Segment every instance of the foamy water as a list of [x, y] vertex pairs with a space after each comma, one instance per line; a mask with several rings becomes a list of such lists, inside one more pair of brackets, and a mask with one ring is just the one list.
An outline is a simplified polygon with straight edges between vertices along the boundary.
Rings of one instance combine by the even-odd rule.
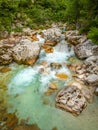
[[[56, 50], [57, 47], [59, 48], [58, 44], [56, 48], [55, 46], [54, 48], [54, 52], [52, 53], [46, 53], [42, 50], [40, 55], [40, 59], [38, 60], [39, 64], [38, 64], [32, 67], [28, 67], [24, 69], [23, 69], [16, 74], [12, 79], [8, 86], [9, 88], [9, 93], [13, 93], [14, 94], [23, 92], [25, 87], [27, 87], [31, 84], [38, 74], [40, 75], [40, 78], [38, 79], [38, 83], [39, 81], [42, 87], [40, 87], [40, 91], [46, 91], [48, 87], [47, 87], [50, 81], [56, 79], [57, 79], [56, 74], [57, 73], [64, 73], [68, 75], [70, 77], [71, 77], [71, 73], [70, 72], [66, 66], [63, 66], [64, 61], [66, 63], [68, 58], [73, 55], [74, 55], [72, 48], [71, 47], [71, 51], [68, 53], [67, 53], [63, 51], [62, 53]], [[61, 63], [62, 67], [61, 69], [57, 70], [52, 70], [50, 66], [49, 67], [50, 63]], [[40, 40], [39, 39], [39, 44], [42, 43], [44, 43], [44, 39], [39, 36], [41, 35], [37, 35], [37, 36]], [[48, 67], [44, 67], [46, 66], [40, 64], [41, 61], [45, 61], [48, 65]], [[39, 72], [42, 67], [45, 71], [41, 73], [39, 73]], [[65, 46], [66, 48], [66, 45]]]
[[[58, 91], [62, 88], [63, 88], [66, 83], [67, 86], [67, 82], [72, 79], [71, 73], [69, 69], [68, 69], [66, 65], [68, 62], [68, 58], [72, 56], [74, 56], [73, 48], [70, 49], [72, 50], [68, 52], [63, 50], [64, 51], [59, 51], [59, 49], [61, 50], [63, 49], [58, 47], [60, 47], [60, 45], [56, 45], [58, 46], [54, 47], [54, 52], [49, 54], [44, 52], [44, 50], [41, 51], [39, 60], [37, 62], [34, 66], [29, 67], [24, 66], [20, 67], [20, 65], [11, 65], [12, 69], [12, 71], [16, 71], [13, 73], [12, 77], [9, 82], [8, 87], [8, 93], [9, 95], [7, 101], [8, 99], [8, 106], [9, 106], [7, 111], [10, 113], [15, 113], [20, 121], [21, 121], [21, 119], [27, 120], [27, 124], [37, 124], [41, 130], [53, 130], [56, 126], [57, 130], [97, 130], [98, 128], [98, 100], [92, 104], [85, 110], [83, 112], [79, 117], [75, 117], [70, 114], [59, 109], [55, 108], [55, 99], [57, 92]], [[43, 93], [48, 90], [48, 87], [49, 83], [53, 82], [54, 80], [57, 84], [57, 86], [58, 90], [49, 96], [47, 96]], [[59, 69], [51, 69], [50, 64], [51, 63], [59, 63], [63, 66]], [[63, 73], [67, 75], [68, 79], [63, 80], [57, 77], [56, 74], [59, 73]], [[40, 42], [37, 43], [42, 44], [44, 43], [44, 39], [40, 37], [40, 35], [37, 36], [40, 38]], [[44, 61], [48, 64], [46, 66], [41, 64], [42, 61]], [[64, 45], [66, 49], [66, 44], [64, 44]], [[41, 67], [43, 71], [41, 73]], [[19, 94], [18, 95], [18, 96], [15, 95]]]
[[30, 86], [30, 84], [34, 79], [34, 78], [37, 73], [38, 72], [34, 69], [31, 68], [33, 67], [27, 67], [27, 68], [22, 70], [15, 75], [11, 80], [11, 81], [8, 86], [9, 88], [9, 93], [15, 94], [23, 92], [25, 87], [27, 87], [29, 84]]

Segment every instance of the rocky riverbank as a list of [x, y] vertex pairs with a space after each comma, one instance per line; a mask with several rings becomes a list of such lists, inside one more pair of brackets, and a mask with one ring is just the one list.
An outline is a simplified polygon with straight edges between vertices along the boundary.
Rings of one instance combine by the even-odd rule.
[[77, 57], [83, 61], [83, 65], [79, 67], [76, 68], [77, 77], [80, 78], [81, 78], [81, 80], [93, 87], [95, 86], [96, 88], [98, 85], [98, 45], [94, 44], [90, 39], [86, 39], [88, 38], [84, 35], [79, 35], [79, 33], [76, 29], [75, 31], [68, 31], [66, 34], [66, 36], [69, 42], [70, 43], [74, 45], [74, 50]]
[[[72, 97], [72, 95], [74, 96], [75, 92], [76, 94], [78, 90], [77, 88], [74, 93], [73, 90], [74, 92], [74, 87], [70, 86], [69, 86], [67, 90], [66, 88], [62, 90], [57, 94], [57, 98], [56, 100], [57, 104], [56, 105], [61, 108], [74, 114], [78, 115], [82, 110], [84, 108], [82, 103], [82, 99], [81, 99], [84, 95], [84, 102], [89, 101], [87, 102], [92, 102], [93, 100], [94, 92], [97, 96], [98, 94], [98, 60], [98, 45], [96, 45], [89, 39], [84, 35], [79, 35], [79, 32], [76, 30], [72, 31], [67, 31], [66, 34], [67, 40], [70, 44], [74, 45], [74, 51], [77, 57], [83, 61], [82, 65], [78, 66], [72, 66], [74, 65], [69, 66], [70, 69], [75, 71], [74, 72], [73, 77], [75, 77], [78, 82], [75, 82], [71, 84], [79, 88], [80, 92], [78, 92], [77, 97]], [[76, 108], [74, 108], [75, 106], [76, 100], [78, 104], [77, 106], [76, 104]], [[72, 106], [69, 105], [69, 103], [70, 101]], [[81, 96], [82, 97], [78, 96], [79, 93]], [[79, 103], [81, 104], [80, 106], [79, 107]], [[86, 104], [85, 104], [84, 106], [86, 106]], [[77, 101], [80, 100], [81, 100], [81, 101]], [[82, 109], [80, 108], [82, 107]], [[67, 94], [68, 93], [70, 94]]]
[[[25, 29], [24, 28], [23, 33], [11, 33], [10, 36], [5, 38], [0, 41], [0, 73], [3, 74], [11, 71], [12, 68], [9, 66], [14, 62], [15, 62], [20, 65], [22, 64], [31, 66], [32, 67], [37, 64], [35, 63], [39, 62], [38, 72], [42, 77], [46, 77], [45, 81], [42, 78], [41, 82], [46, 82], [49, 77], [48, 86], [44, 93], [47, 97], [55, 93], [56, 105], [59, 108], [72, 113], [74, 115], [78, 115], [85, 109], [89, 101], [89, 103], [93, 102], [94, 94], [98, 95], [98, 45], [93, 44], [91, 40], [87, 39], [86, 35], [80, 35], [78, 31], [78, 30], [67, 31], [62, 33], [62, 27], [54, 26], [50, 28], [45, 30], [37, 30]], [[1, 113], [0, 116], [0, 126], [1, 130], [28, 130], [30, 129], [35, 130], [39, 129], [37, 125], [28, 126], [24, 121], [19, 124], [18, 125], [18, 120], [16, 115], [7, 113], [6, 108], [7, 110], [7, 104], [4, 104], [4, 100], [0, 100], [1, 105], [0, 108]], [[76, 55], [81, 61], [82, 62], [81, 64], [69, 63], [70, 62], [66, 63], [60, 58], [66, 59], [65, 56], [65, 52], [67, 56], [71, 52], [73, 48]], [[68, 70], [69, 69], [72, 74], [72, 79], [68, 83], [68, 85], [63, 85], [62, 90], [58, 89], [59, 87], [55, 82], [55, 81], [50, 82], [51, 78], [50, 79], [49, 75], [54, 79], [58, 79], [63, 81], [67, 81], [68, 78], [70, 78], [68, 74], [66, 74], [66, 66]], [[46, 56], [47, 55], [46, 59], [42, 60], [41, 57], [44, 51]], [[32, 76], [33, 71], [29, 69], [29, 75]], [[0, 92], [5, 91], [3, 86], [3, 88], [0, 88]], [[57, 58], [56, 62], [54, 59], [57, 57]], [[4, 105], [4, 107], [1, 106]], [[67, 59], [69, 58], [68, 56]]]

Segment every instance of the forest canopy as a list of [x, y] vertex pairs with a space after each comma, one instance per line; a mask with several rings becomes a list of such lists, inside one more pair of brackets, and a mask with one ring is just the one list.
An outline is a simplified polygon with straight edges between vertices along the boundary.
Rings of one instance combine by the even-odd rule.
[[[70, 24], [74, 24], [77, 26], [81, 33], [83, 32], [88, 33], [89, 31], [89, 35], [88, 36], [95, 39], [97, 36], [98, 38], [98, 0], [56, 0], [0, 0], [0, 31], [6, 30], [10, 32], [11, 31], [15, 30], [16, 31], [21, 31], [21, 28], [24, 27], [36, 28], [39, 24], [39, 27], [42, 27], [46, 25], [47, 23], [50, 24], [54, 21], [55, 22], [66, 22]], [[97, 32], [96, 37], [94, 34]], [[97, 41], [97, 40], [98, 39], [94, 40]], [[93, 36], [92, 34], [93, 33]]]

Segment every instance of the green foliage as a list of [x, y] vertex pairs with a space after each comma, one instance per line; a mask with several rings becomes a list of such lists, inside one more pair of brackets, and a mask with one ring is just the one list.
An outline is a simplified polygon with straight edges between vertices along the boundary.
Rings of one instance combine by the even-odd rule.
[[74, 1], [70, 0], [66, 0], [66, 20], [70, 22], [76, 22], [79, 17], [80, 13], [79, 9], [80, 10], [79, 0], [72, 0]]
[[93, 42], [97, 44], [98, 44], [98, 28], [94, 27], [92, 27], [89, 32], [88, 34], [88, 38], [92, 39]]
[[[28, 26], [32, 28], [37, 27], [41, 25], [45, 25], [46, 22], [53, 21], [64, 21], [65, 19], [65, 13], [66, 5], [65, 0], [34, 0], [32, 3], [32, 0], [0, 0], [0, 30], [6, 30], [10, 31], [13, 30], [12, 25], [14, 24], [15, 26], [17, 22], [22, 23], [23, 26]], [[18, 30], [17, 27], [14, 29], [16, 30]], [[20, 14], [20, 16], [17, 15]]]
[[[89, 32], [88, 36], [91, 38], [97, 43], [98, 25], [98, 0], [0, 0], [0, 31], [7, 30], [10, 32], [11, 31], [21, 31], [23, 27], [17, 26], [17, 23], [22, 23], [20, 24], [24, 27], [37, 28], [44, 28], [46, 24], [50, 25], [51, 21], [56, 21], [54, 22], [60, 21], [65, 22], [67, 21], [70, 25], [74, 25], [78, 23], [79, 27], [80, 33], [87, 32], [85, 33]], [[14, 29], [13, 27], [14, 24]], [[92, 27], [94, 28], [91, 28]]]

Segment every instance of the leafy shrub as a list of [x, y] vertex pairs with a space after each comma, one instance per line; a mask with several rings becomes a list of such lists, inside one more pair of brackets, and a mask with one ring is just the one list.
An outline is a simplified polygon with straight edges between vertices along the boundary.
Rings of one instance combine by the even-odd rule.
[[92, 39], [93, 42], [97, 44], [98, 44], [98, 28], [94, 27], [92, 27], [89, 32], [88, 34], [88, 38]]

